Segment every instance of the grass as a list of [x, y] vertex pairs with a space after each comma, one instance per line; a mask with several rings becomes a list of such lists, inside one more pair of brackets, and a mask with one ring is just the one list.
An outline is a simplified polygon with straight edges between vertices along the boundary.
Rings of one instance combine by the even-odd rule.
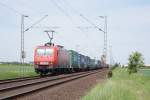
[[37, 74], [34, 72], [34, 67], [30, 65], [22, 65], [8, 64], [0, 64], [0, 80], [9, 79], [21, 77], [25, 77], [34, 76]]
[[[87, 95], [82, 98], [82, 100], [150, 100], [150, 77], [146, 76], [141, 72], [134, 74], [129, 75], [126, 68], [117, 68], [113, 71], [113, 75], [114, 74], [112, 78], [107, 80], [106, 83], [100, 84], [99, 84], [90, 91]], [[150, 69], [149, 72], [150, 74]]]

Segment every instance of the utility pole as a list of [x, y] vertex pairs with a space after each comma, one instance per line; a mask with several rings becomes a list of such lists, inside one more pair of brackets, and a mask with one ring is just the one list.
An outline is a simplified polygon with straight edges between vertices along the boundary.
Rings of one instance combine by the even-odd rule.
[[21, 15], [21, 59], [20, 60], [23, 65], [25, 57], [24, 44], [24, 18], [29, 16], [24, 15]]
[[[25, 15], [21, 15], [21, 59], [20, 60], [21, 64], [25, 64], [24, 63], [25, 56], [24, 45], [24, 18], [29, 16]], [[24, 78], [24, 73], [25, 69], [24, 71], [24, 65], [23, 66], [22, 69], [23, 71], [22, 74]]]
[[107, 16], [99, 16], [99, 17], [104, 19], [105, 20], [104, 27], [104, 43], [103, 54], [101, 58], [104, 64], [104, 67], [106, 67], [107, 61]]

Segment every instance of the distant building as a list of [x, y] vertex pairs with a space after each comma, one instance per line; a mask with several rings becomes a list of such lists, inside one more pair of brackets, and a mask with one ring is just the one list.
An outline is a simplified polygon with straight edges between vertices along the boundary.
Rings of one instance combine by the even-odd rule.
[[150, 64], [145, 64], [146, 67], [150, 67]]
[[126, 64], [125, 65], [121, 65], [126, 68], [127, 67], [129, 66]]

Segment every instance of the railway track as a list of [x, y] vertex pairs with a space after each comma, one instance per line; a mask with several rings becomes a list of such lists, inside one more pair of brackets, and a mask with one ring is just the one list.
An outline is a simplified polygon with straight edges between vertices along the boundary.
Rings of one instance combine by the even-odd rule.
[[38, 79], [42, 77], [37, 76], [33, 76], [31, 77], [24, 77], [20, 78], [10, 79], [0, 80], [0, 85], [3, 84], [11, 83], [14, 82], [18, 82], [27, 80]]
[[57, 76], [62, 74], [52, 75], [49, 74], [48, 76], [39, 76], [25, 77], [18, 78], [10, 79], [0, 80], [0, 85], [3, 84], [11, 83], [24, 81], [31, 80], [39, 79], [43, 78]]
[[65, 75], [55, 76], [51, 77], [39, 78], [31, 80], [32, 79], [27, 80], [23, 80], [19, 81], [18, 79], [18, 81], [8, 82], [4, 84], [0, 84], [0, 99], [9, 99], [19, 96], [29, 93], [33, 92], [49, 87], [57, 86], [58, 85], [68, 82], [84, 77], [88, 76], [89, 75], [94, 74], [100, 71], [100, 70], [91, 71], [76, 73]]

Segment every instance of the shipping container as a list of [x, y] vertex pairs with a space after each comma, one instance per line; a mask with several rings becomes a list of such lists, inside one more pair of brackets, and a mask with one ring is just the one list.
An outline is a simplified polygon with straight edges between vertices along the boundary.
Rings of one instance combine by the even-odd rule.
[[94, 69], [95, 67], [95, 59], [90, 59], [90, 69]]
[[70, 50], [69, 49], [70, 61], [70, 66], [74, 68], [79, 68], [78, 63], [78, 53], [76, 51]]
[[90, 66], [90, 57], [86, 56], [86, 67], [89, 68]]

